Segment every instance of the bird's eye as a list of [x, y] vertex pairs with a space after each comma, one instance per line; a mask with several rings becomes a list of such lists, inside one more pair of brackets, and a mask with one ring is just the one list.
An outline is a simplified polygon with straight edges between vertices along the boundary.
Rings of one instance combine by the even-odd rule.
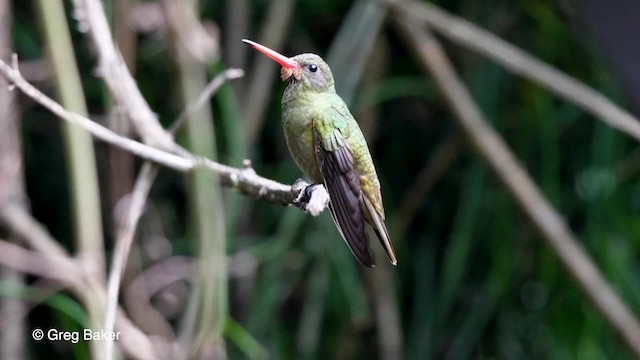
[[310, 64], [308, 67], [309, 71], [313, 72], [314, 73], [318, 70], [318, 66], [315, 64]]

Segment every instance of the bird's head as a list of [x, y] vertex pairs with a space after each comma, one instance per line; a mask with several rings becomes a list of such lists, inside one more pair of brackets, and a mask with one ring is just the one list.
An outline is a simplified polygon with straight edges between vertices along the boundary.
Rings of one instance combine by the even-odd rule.
[[289, 58], [271, 49], [247, 39], [243, 39], [242, 41], [251, 45], [257, 50], [261, 52], [281, 65], [281, 77], [283, 81], [288, 81], [292, 84], [303, 87], [304, 89], [319, 92], [324, 92], [334, 89], [334, 81], [333, 76], [329, 67], [321, 57], [315, 54], [308, 53], [302, 54]]

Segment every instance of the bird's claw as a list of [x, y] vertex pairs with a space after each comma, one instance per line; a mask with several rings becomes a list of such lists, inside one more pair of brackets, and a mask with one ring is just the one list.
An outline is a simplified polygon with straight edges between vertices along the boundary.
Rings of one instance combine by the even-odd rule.
[[294, 204], [302, 210], [314, 216], [318, 216], [327, 206], [329, 201], [329, 196], [322, 184], [308, 184], [301, 180], [298, 180], [293, 186], [294, 189], [299, 188], [299, 193], [297, 198], [295, 199]]

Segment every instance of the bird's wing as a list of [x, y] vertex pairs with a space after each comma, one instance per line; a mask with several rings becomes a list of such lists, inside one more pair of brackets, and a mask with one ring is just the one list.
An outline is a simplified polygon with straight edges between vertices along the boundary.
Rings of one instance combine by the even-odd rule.
[[338, 126], [329, 118], [323, 118], [314, 121], [314, 139], [316, 158], [323, 177], [324, 184], [330, 196], [330, 212], [335, 223], [343, 238], [356, 258], [365, 266], [372, 267], [376, 264], [369, 248], [369, 240], [366, 233], [362, 207], [363, 195], [361, 189], [360, 180], [355, 168], [354, 157], [343, 133], [346, 128]]

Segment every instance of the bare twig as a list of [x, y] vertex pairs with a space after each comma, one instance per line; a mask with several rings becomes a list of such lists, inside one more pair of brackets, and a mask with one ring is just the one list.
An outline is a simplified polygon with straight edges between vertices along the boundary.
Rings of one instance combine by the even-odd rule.
[[479, 156], [484, 159], [514, 198], [518, 205], [547, 243], [555, 252], [564, 266], [609, 324], [621, 337], [636, 356], [640, 357], [640, 325], [632, 312], [607, 282], [573, 233], [566, 225], [561, 216], [546, 200], [534, 182], [520, 165], [500, 136], [491, 128], [464, 85], [458, 77], [448, 58], [439, 43], [429, 31], [421, 27], [412, 16], [399, 11], [394, 17], [396, 25], [405, 37], [426, 72], [431, 74], [442, 91], [453, 113]]
[[[105, 318], [104, 331], [108, 333], [112, 332], [114, 327], [119, 293], [120, 284], [122, 277], [130, 251], [138, 222], [142, 214], [144, 206], [147, 197], [159, 168], [154, 164], [149, 162], [145, 162], [135, 183], [134, 188], [128, 200], [128, 206], [125, 214], [121, 218], [122, 220], [118, 227], [117, 239], [115, 247], [107, 285], [107, 304], [105, 312]], [[106, 343], [106, 358], [111, 360], [113, 342]]]
[[331, 68], [335, 78], [340, 80], [336, 83], [336, 91], [348, 105], [352, 104], [356, 89], [362, 78], [365, 67], [374, 55], [374, 45], [382, 29], [388, 8], [385, 4], [367, 0], [356, 0], [352, 5], [333, 40], [326, 56], [327, 61]]
[[[0, 150], [0, 208], [10, 202], [24, 206], [25, 201], [23, 166], [22, 151], [19, 121], [20, 112], [14, 94], [10, 93], [0, 97]], [[21, 314], [27, 311], [26, 303], [18, 297], [5, 297], [0, 299], [0, 321], [8, 325], [0, 330], [0, 358], [7, 359], [18, 359], [27, 357], [27, 342], [25, 338], [27, 323]], [[0, 30], [0, 58], [5, 58], [9, 56], [12, 48], [12, 21], [11, 0], [0, 0], [0, 23], [4, 24]], [[17, 286], [25, 286], [25, 277], [17, 271], [7, 268], [0, 268], [0, 282], [7, 283], [13, 283]], [[0, 79], [0, 87], [7, 84]], [[13, 242], [18, 240], [14, 238], [8, 239]]]
[[380, 0], [392, 4], [394, 9], [405, 15], [424, 22], [436, 31], [454, 42], [489, 58], [504, 66], [512, 72], [528, 79], [591, 114], [598, 119], [640, 141], [640, 120], [627, 111], [621, 108], [595, 90], [563, 72], [543, 62], [521, 49], [503, 40], [484, 29], [470, 22], [450, 14], [429, 2], [386, 0]]
[[[130, 24], [130, 18], [132, 10], [136, 5], [137, 0], [114, 0], [113, 5], [113, 36], [118, 48], [127, 67], [131, 73], [135, 74], [138, 35]], [[108, 208], [113, 209], [121, 198], [125, 196], [133, 188], [134, 168], [135, 168], [133, 155], [114, 146], [109, 146], [107, 155], [109, 179], [108, 184]], [[117, 133], [126, 137], [130, 137], [133, 130], [133, 125], [121, 107], [114, 104], [113, 100], [108, 98], [109, 113], [107, 121], [107, 127]]]
[[80, 24], [80, 29], [86, 31], [94, 46], [98, 56], [98, 73], [102, 78], [119, 105], [123, 107], [145, 143], [169, 150], [174, 150], [176, 146], [171, 137], [161, 126], [157, 118], [141, 94], [120, 53], [115, 46], [102, 3], [98, 0], [74, 0], [75, 15]]
[[[233, 0], [235, 1], [225, 2], [225, 19], [224, 28], [222, 32], [223, 36], [223, 57], [227, 65], [243, 69], [246, 68], [246, 54], [248, 51], [248, 47], [242, 46], [237, 46], [237, 40], [246, 37], [250, 34], [248, 30], [251, 11], [251, 1], [247, 0]], [[233, 86], [238, 97], [243, 93], [246, 78], [242, 81], [234, 82]]]
[[[83, 272], [78, 270], [78, 265], [70, 262], [68, 257], [62, 256], [44, 256], [37, 252], [28, 250], [4, 240], [0, 240], [0, 263], [6, 266], [25, 273], [55, 280], [69, 286], [77, 286], [81, 283], [80, 274]], [[52, 267], [56, 269], [56, 272], [51, 272]]]
[[[195, 236], [197, 263], [193, 278], [194, 282], [180, 326], [179, 349], [175, 359], [199, 358], [212, 356], [216, 358], [226, 358], [226, 348], [223, 333], [225, 319], [228, 315], [228, 284], [226, 246], [225, 214], [220, 183], [211, 173], [201, 169], [196, 169], [189, 177], [188, 201], [191, 212], [188, 220], [189, 232]], [[187, 46], [174, 31], [173, 42], [174, 57], [177, 67], [177, 82], [180, 90], [181, 100], [186, 107], [206, 90], [206, 69], [203, 63], [194, 57]], [[210, 107], [200, 107], [189, 112], [186, 130], [187, 147], [195, 154], [217, 160], [216, 130], [213, 124], [213, 115]], [[194, 17], [183, 17], [180, 24], [174, 23], [174, 29], [195, 27], [199, 21]], [[199, 7], [194, 1], [186, 11], [195, 13]], [[164, 1], [170, 4], [171, 0]]]
[[170, 133], [175, 135], [188, 119], [189, 115], [201, 108], [217, 91], [226, 81], [238, 78], [244, 76], [244, 70], [232, 68], [230, 69], [226, 69], [209, 82], [205, 88], [198, 97], [198, 98], [191, 102], [178, 116], [168, 130]]
[[65, 120], [75, 124], [86, 130], [93, 136], [103, 141], [117, 146], [143, 158], [183, 172], [191, 170], [195, 164], [191, 161], [180, 157], [151, 147], [121, 136], [91, 120], [86, 117], [67, 110], [58, 103], [41, 92], [25, 80], [17, 68], [13, 68], [8, 65], [4, 61], [0, 60], [0, 73], [10, 82], [17, 87], [24, 93], [39, 103], [57, 116]]
[[[50, 279], [69, 287], [81, 298], [90, 297], [101, 299], [105, 297], [104, 288], [100, 286], [94, 274], [85, 272], [78, 262], [65, 253], [55, 251], [49, 253], [47, 249], [55, 249], [55, 247], [48, 246], [44, 247], [37, 246], [36, 251], [31, 251], [0, 239], [0, 264], [7, 267], [29, 274], [40, 276], [46, 279]], [[156, 359], [162, 351], [156, 350], [151, 346], [147, 346], [149, 342], [148, 338], [123, 315], [119, 309], [117, 316], [116, 327], [123, 335], [119, 344], [130, 357], [137, 359]], [[19, 230], [13, 234], [28, 243], [38, 245], [42, 243], [57, 244], [56, 240], [52, 237], [33, 219], [25, 220], [22, 215], [18, 217], [6, 217], [2, 220], [10, 231]], [[18, 224], [13, 224], [14, 220]]]
[[[91, 136], [81, 128], [68, 122], [62, 124], [69, 179], [69, 184], [74, 233], [75, 250], [81, 271], [86, 274], [90, 274], [95, 287], [104, 287], [105, 258], [100, 200], [95, 153]], [[87, 114], [87, 109], [79, 73], [74, 54], [73, 47], [62, 0], [39, 0], [37, 2], [48, 52], [52, 63], [57, 95], [64, 106], [70, 110], [82, 114]], [[83, 292], [80, 297], [87, 312], [90, 327], [95, 330], [103, 328], [105, 292], [101, 291]], [[88, 345], [93, 359], [102, 360], [104, 342], [91, 342]]]
[[434, 153], [433, 157], [428, 160], [421, 171], [407, 190], [394, 218], [393, 236], [402, 236], [411, 222], [414, 216], [423, 203], [425, 197], [439, 180], [453, 164], [458, 158], [462, 148], [463, 140], [461, 135], [453, 135], [439, 145]]
[[[0, 74], [23, 92], [62, 119], [76, 124], [86, 130], [96, 138], [124, 149], [144, 159], [181, 172], [189, 172], [197, 166], [202, 166], [216, 173], [220, 178], [221, 184], [228, 187], [237, 188], [241, 193], [265, 200], [274, 204], [287, 205], [294, 204], [302, 210], [307, 211], [313, 215], [317, 215], [327, 206], [320, 206], [324, 201], [314, 201], [316, 195], [323, 195], [323, 187], [316, 187], [310, 199], [304, 196], [304, 190], [308, 184], [304, 182], [298, 182], [292, 186], [283, 184], [257, 175], [249, 163], [245, 168], [240, 169], [221, 164], [208, 159], [188, 154], [184, 157], [169, 153], [121, 136], [91, 120], [85, 117], [67, 110], [24, 80], [19, 71], [7, 65], [4, 61], [0, 60]], [[307, 206], [310, 202], [316, 205], [315, 211], [309, 211]]]
[[116, 330], [122, 333], [123, 336], [120, 338], [119, 345], [127, 356], [133, 359], [146, 360], [154, 360], [166, 358], [170, 358], [169, 354], [170, 350], [168, 344], [160, 341], [153, 341], [135, 326], [125, 315], [122, 309], [118, 309], [116, 320]]
[[184, 48], [195, 61], [204, 64], [209, 63], [219, 55], [219, 30], [210, 23], [207, 29], [200, 20], [193, 6], [187, 6], [183, 3], [170, 0], [164, 0], [163, 3], [166, 19], [172, 33], [176, 39]]
[[35, 221], [27, 211], [22, 206], [15, 204], [4, 204], [0, 209], [0, 221], [13, 235], [33, 249], [41, 253], [46, 254], [63, 257], [69, 255], [63, 247], [59, 243], [52, 239], [42, 225]]
[[[126, 263], [140, 216], [158, 169], [157, 165], [147, 162], [143, 166], [129, 199], [127, 212], [124, 216], [123, 221], [119, 227], [113, 261], [110, 272], [107, 292], [108, 296], [105, 326], [105, 331], [112, 331], [115, 320], [115, 313], [122, 274], [126, 266]], [[205, 105], [208, 100], [226, 80], [243, 76], [243, 71], [238, 69], [228, 69], [217, 76], [207, 85], [198, 98], [188, 105], [178, 117], [172, 126], [170, 132], [175, 133], [185, 122], [188, 116]]]
[[[107, 305], [105, 325], [105, 332], [112, 331], [115, 320], [115, 313], [121, 280], [130, 251], [136, 229], [150, 190], [158, 170], [158, 166], [147, 161], [142, 167], [128, 201], [126, 213], [121, 215], [114, 253], [108, 281], [107, 296]], [[243, 71], [238, 69], [227, 69], [217, 76], [209, 83], [197, 99], [190, 103], [174, 122], [169, 131], [173, 134], [183, 125], [190, 114], [203, 107], [206, 103], [227, 80], [243, 76]]]

